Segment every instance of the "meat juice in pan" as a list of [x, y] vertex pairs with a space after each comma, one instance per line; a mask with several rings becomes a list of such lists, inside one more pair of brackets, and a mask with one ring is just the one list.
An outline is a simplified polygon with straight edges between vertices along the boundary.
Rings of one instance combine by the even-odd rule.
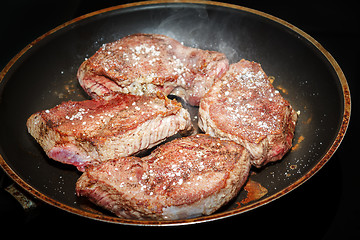
[[[85, 91], [94, 98], [112, 99], [116, 92], [130, 92], [142, 95], [147, 93], [146, 91], [154, 90], [153, 88], [158, 86], [156, 82], [159, 78], [155, 77], [153, 74], [145, 73], [145, 75], [154, 77], [153, 81], [150, 79], [140, 80], [140, 82], [131, 83], [129, 87], [123, 88], [123, 81], [127, 82], [127, 78], [122, 79], [120, 82], [116, 79], [122, 76], [112, 75], [114, 71], [110, 69], [111, 65], [102, 64], [107, 61], [106, 58], [102, 60], [102, 55], [111, 55], [113, 50], [107, 51], [105, 44], [96, 54], [100, 53], [100, 63], [97, 63], [97, 58], [91, 62], [88, 62], [92, 59], [85, 61], [79, 69], [78, 76], [80, 82]], [[211, 87], [202, 85], [203, 80], [196, 80], [198, 77], [192, 78], [194, 83], [185, 84], [182, 74], [178, 73], [181, 77], [177, 77], [178, 81], [174, 84], [166, 78], [162, 81], [169, 81], [171, 85], [167, 86], [170, 88], [161, 88], [157, 90], [164, 90], [166, 95], [173, 91], [173, 93], [183, 96], [187, 101], [188, 102], [182, 101], [183, 106], [188, 109], [191, 115], [191, 121], [194, 123], [195, 133], [201, 132], [198, 126], [199, 114], [199, 108], [195, 106], [200, 103], [205, 94]], [[205, 80], [210, 76], [215, 81], [225, 73], [227, 68], [227, 63], [219, 57], [215, 62], [220, 63], [218, 66], [212, 67], [208, 70], [210, 75], [206, 74], [205, 75]], [[135, 54], [147, 54], [149, 53], [157, 55], [159, 48], [152, 49], [151, 47], [144, 48], [139, 46], [134, 46], [132, 57], [134, 60], [138, 60], [139, 56]], [[168, 51], [175, 46], [180, 49], [180, 52], [188, 49], [201, 55], [203, 53], [216, 55], [216, 52], [211, 52], [183, 47], [183, 46], [177, 43], [174, 45], [170, 44], [166, 46]], [[261, 186], [250, 181], [245, 190], [250, 191], [255, 188], [250, 186], [257, 186], [256, 189], [260, 190], [260, 194], [255, 194], [257, 197], [249, 197], [248, 202], [260, 197], [267, 193]], [[129, 36], [130, 39], [138, 37], [153, 38], [169, 40], [169, 38], [165, 36], [140, 34], [138, 35]], [[217, 137], [227, 137], [225, 136], [213, 134], [215, 132], [204, 127], [204, 123], [201, 126], [205, 132]], [[267, 163], [267, 161], [257, 163], [253, 162], [253, 165], [259, 167]], [[145, 87], [142, 91], [138, 92], [139, 86], [134, 86], [139, 83]], [[280, 157], [270, 161], [279, 160], [288, 149], [285, 149]], [[173, 136], [166, 141], [168, 142], [180, 136]], [[142, 156], [149, 154], [151, 151], [141, 152]], [[176, 68], [176, 69], [188, 71], [186, 67]], [[160, 59], [153, 59], [150, 65], [151, 65]], [[178, 86], [186, 91], [179, 91]], [[206, 64], [203, 66], [212, 66], [212, 61], [211, 64]], [[206, 117], [202, 119], [202, 123], [205, 121]], [[176, 55], [174, 60], [178, 60]], [[122, 50], [121, 46], [117, 49]], [[148, 84], [150, 80], [153, 82]], [[187, 103], [190, 102], [192, 106]], [[100, 65], [100, 70], [98, 69]]]

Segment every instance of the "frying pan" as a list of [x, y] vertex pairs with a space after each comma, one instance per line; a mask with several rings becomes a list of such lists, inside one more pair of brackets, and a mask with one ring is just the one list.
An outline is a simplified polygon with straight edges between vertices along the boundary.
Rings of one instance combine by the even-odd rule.
[[[348, 126], [351, 108], [350, 93], [344, 74], [332, 56], [314, 39], [296, 27], [280, 19], [258, 11], [238, 6], [223, 3], [199, 1], [148, 1], [112, 7], [82, 16], [64, 24], [43, 35], [28, 45], [7, 64], [0, 74], [0, 163], [5, 172], [19, 185], [38, 199], [69, 212], [93, 219], [116, 223], [136, 225], [178, 225], [205, 222], [235, 215], [251, 210], [275, 200], [299, 186], [317, 172], [329, 160], [340, 144]], [[76, 72], [81, 63], [105, 43], [113, 41], [133, 33], [156, 33], [168, 35], [189, 46], [218, 51], [225, 53], [232, 64], [243, 58], [261, 63], [266, 73], [275, 79], [273, 84], [300, 114], [296, 129], [292, 150], [280, 161], [252, 171], [246, 188], [242, 190], [235, 199], [212, 215], [174, 221], [144, 221], [119, 218], [75, 195], [75, 184], [81, 173], [71, 166], [61, 164], [48, 158], [38, 144], [27, 132], [25, 122], [31, 114], [69, 100], [83, 100], [88, 98], [77, 82]], [[250, 199], [251, 193], [260, 195]]]

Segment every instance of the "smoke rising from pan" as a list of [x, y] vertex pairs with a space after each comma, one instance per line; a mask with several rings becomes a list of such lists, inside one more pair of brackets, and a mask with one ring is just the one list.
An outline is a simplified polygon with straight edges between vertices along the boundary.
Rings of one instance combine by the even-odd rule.
[[208, 50], [212, 50], [221, 52], [225, 54], [231, 63], [236, 62], [240, 60], [241, 54], [235, 50], [240, 42], [239, 35], [232, 35], [229, 29], [234, 24], [236, 24], [230, 16], [228, 17], [221, 16], [208, 10], [206, 5], [189, 10], [185, 10], [181, 8], [170, 8], [170, 10], [166, 12], [167, 16], [161, 21], [157, 27], [153, 26], [151, 30], [147, 31], [149, 33], [163, 34], [173, 38], [181, 42], [187, 46]]

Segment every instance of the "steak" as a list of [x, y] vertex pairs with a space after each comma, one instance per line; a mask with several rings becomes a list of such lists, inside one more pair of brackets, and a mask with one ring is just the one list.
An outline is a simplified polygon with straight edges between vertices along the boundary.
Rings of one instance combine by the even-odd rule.
[[51, 109], [38, 112], [32, 115], [27, 122], [27, 127], [30, 134], [34, 137], [44, 150], [49, 157], [63, 163], [75, 165], [80, 171], [84, 171], [86, 166], [93, 163], [124, 156], [128, 156], [137, 153], [142, 150], [151, 148], [180, 131], [186, 131], [192, 128], [190, 116], [188, 112], [179, 103], [160, 94], [157, 96], [138, 96], [127, 94], [118, 94], [109, 100], [101, 99], [76, 102], [71, 101], [63, 103]]
[[142, 158], [134, 157], [125, 157], [100, 163], [87, 168], [77, 182], [76, 187], [77, 195], [87, 197], [96, 204], [111, 211], [120, 217], [141, 219], [172, 220], [188, 218], [211, 214], [237, 195], [247, 178], [250, 169], [249, 154], [243, 147], [231, 141], [222, 140], [201, 134], [173, 140], [158, 147], [148, 156]]
[[280, 95], [279, 91], [275, 90], [264, 71], [258, 63], [247, 61], [243, 59], [239, 62], [231, 65], [229, 70], [224, 77], [216, 82], [211, 90], [201, 99], [199, 111], [199, 127], [205, 132], [211, 135], [232, 140], [242, 145], [250, 152], [252, 165], [260, 167], [270, 162], [281, 159], [287, 151], [291, 148], [297, 119], [297, 115], [289, 103]]
[[182, 95], [189, 104], [198, 106], [200, 100], [213, 84], [215, 79], [220, 77], [228, 70], [229, 64], [225, 55], [219, 52], [203, 50], [184, 46], [177, 41], [167, 36], [155, 34], [135, 34], [123, 38], [114, 42], [105, 44], [91, 57], [82, 63], [78, 71], [78, 79], [80, 84], [87, 93], [94, 98], [100, 98], [111, 95], [118, 92], [140, 95], [151, 93], [159, 91], [167, 95], [175, 89], [174, 93]]

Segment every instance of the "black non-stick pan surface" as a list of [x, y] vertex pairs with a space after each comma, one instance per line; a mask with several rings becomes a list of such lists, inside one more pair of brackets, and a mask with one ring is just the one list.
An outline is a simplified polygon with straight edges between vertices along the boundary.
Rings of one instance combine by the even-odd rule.
[[[343, 139], [350, 117], [350, 93], [345, 77], [337, 63], [327, 51], [310, 36], [288, 23], [270, 15], [250, 9], [224, 3], [191, 1], [179, 2], [154, 2], [150, 1], [119, 6], [95, 12], [75, 19], [60, 26], [40, 37], [30, 44], [11, 60], [0, 74], [0, 164], [7, 174], [24, 189], [45, 202], [67, 211], [90, 218], [118, 223], [140, 225], [171, 225], [197, 223], [232, 216], [255, 208], [277, 199], [300, 185], [314, 174], [328, 161]], [[51, 108], [64, 101], [89, 99], [76, 80], [76, 72], [81, 63], [93, 54], [105, 43], [113, 41], [133, 33], [156, 33], [168, 35], [189, 46], [218, 51], [225, 53], [231, 62], [237, 62], [243, 58], [261, 63], [266, 73], [275, 79], [273, 84], [300, 114], [296, 129], [293, 148], [282, 160], [259, 169], [253, 169], [246, 189], [242, 189], [238, 197], [212, 215], [175, 221], [145, 221], [121, 219], [75, 195], [75, 183], [81, 174], [75, 167], [61, 164], [48, 158], [38, 144], [27, 132], [25, 122], [30, 115], [41, 110]], [[196, 108], [189, 109], [196, 114]], [[251, 199], [250, 193], [257, 195]]]

